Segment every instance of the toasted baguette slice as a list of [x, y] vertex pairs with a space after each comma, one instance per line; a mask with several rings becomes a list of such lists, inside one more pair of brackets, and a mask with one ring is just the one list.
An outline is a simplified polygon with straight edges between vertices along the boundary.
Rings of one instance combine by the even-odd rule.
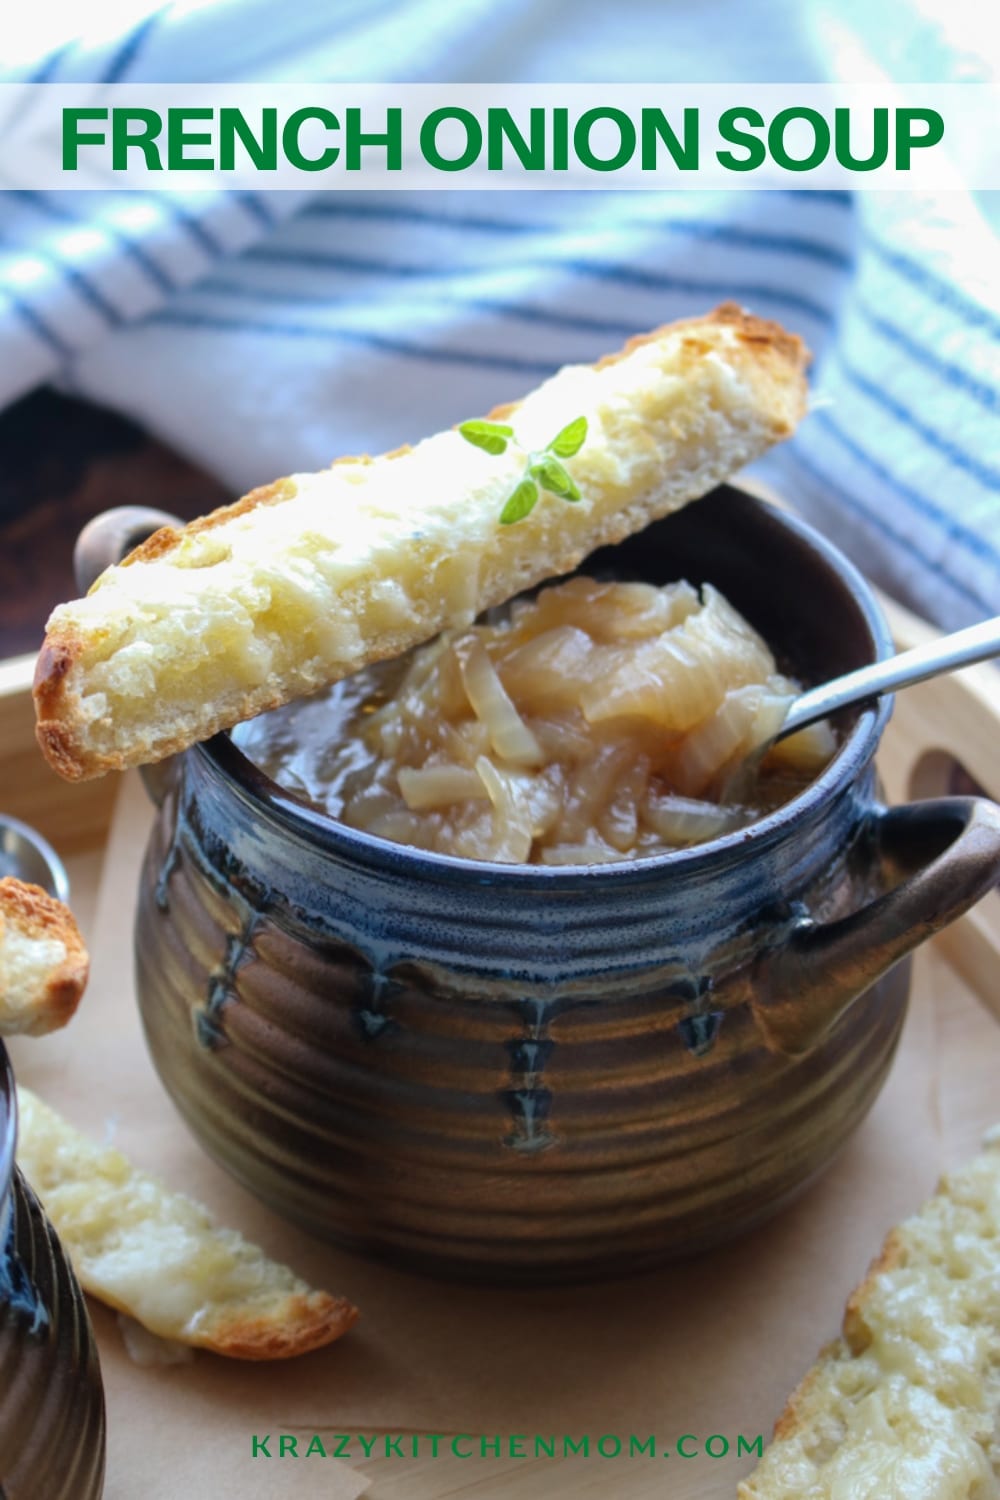
[[16, 1034], [42, 1035], [65, 1025], [73, 1015], [85, 988], [89, 969], [88, 955], [74, 918], [68, 908], [39, 887], [10, 877], [0, 879], [0, 1037]]
[[18, 1163], [35, 1189], [68, 1252], [84, 1290], [130, 1316], [157, 1336], [244, 1360], [284, 1359], [312, 1350], [339, 1339], [357, 1319], [357, 1310], [347, 1301], [310, 1288], [288, 1268], [272, 1261], [233, 1230], [214, 1227], [206, 1210], [192, 1199], [172, 1191], [134, 1166], [119, 1151], [89, 1141], [27, 1089], [19, 1088]]
[[1000, 1134], [992, 1132], [993, 1143], [967, 1166], [943, 1179], [935, 1195], [917, 1215], [889, 1233], [881, 1254], [847, 1304], [842, 1337], [827, 1346], [790, 1400], [775, 1429], [774, 1439], [753, 1475], [739, 1486], [739, 1500], [982, 1500], [1000, 1493]]
[[[515, 426], [516, 441], [501, 456], [479, 451], [453, 430], [379, 458], [342, 459], [327, 471], [284, 478], [178, 531], [163, 529], [99, 579], [87, 598], [62, 605], [50, 618], [35, 680], [38, 743], [53, 766], [71, 780], [162, 758], [241, 720], [318, 689], [376, 660], [394, 656], [547, 578], [570, 571], [595, 547], [615, 542], [706, 492], [793, 431], [804, 411], [806, 351], [798, 339], [727, 304], [701, 319], [666, 326], [592, 366], [566, 367], [520, 403], [490, 414]], [[542, 450], [562, 428], [582, 415], [589, 422], [585, 445], [565, 462], [583, 497], [571, 505], [546, 494], [529, 517], [512, 526], [497, 524], [504, 502], [525, 472], [525, 450]]]

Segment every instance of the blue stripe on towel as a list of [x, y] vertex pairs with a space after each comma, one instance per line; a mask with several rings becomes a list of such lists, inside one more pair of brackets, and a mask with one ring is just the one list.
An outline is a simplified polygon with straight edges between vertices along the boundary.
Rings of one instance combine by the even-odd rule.
[[41, 191], [20, 189], [12, 190], [11, 194], [53, 220], [72, 225], [81, 225], [98, 230], [113, 239], [131, 260], [137, 264], [162, 293], [171, 294], [175, 289], [175, 283], [147, 252], [105, 215], [86, 217], [86, 204], [83, 215], [74, 214], [61, 205], [54, 203]]
[[791, 308], [826, 328], [832, 324], [832, 314], [817, 302], [781, 287], [766, 284], [701, 281], [609, 262], [558, 258], [519, 258], [513, 265], [460, 267], [437, 264], [424, 266], [401, 262], [377, 261], [370, 257], [354, 257], [315, 251], [276, 249], [259, 244], [246, 252], [247, 258], [262, 263], [349, 271], [353, 273], [401, 278], [461, 280], [476, 276], [502, 275], [512, 270], [544, 269], [562, 271], [628, 286], [710, 298], [727, 298], [751, 304], [760, 300]]
[[161, 19], [171, 7], [172, 0], [161, 6], [146, 16], [127, 34], [114, 55], [101, 81], [105, 83], [116, 83], [122, 81]]
[[372, 332], [282, 321], [278, 322], [222, 317], [218, 315], [173, 309], [165, 309], [149, 316], [145, 322], [222, 331], [257, 333], [267, 336], [340, 341], [429, 362], [511, 371], [544, 377], [553, 374], [557, 365], [552, 361], [534, 361], [503, 355], [487, 355], [477, 351], [461, 351], [414, 345]]
[[269, 228], [274, 226], [275, 220], [273, 216], [260, 195], [249, 191], [238, 191], [233, 194], [238, 200], [257, 221], [262, 226]]
[[73, 352], [72, 348], [53, 330], [31, 305], [15, 294], [10, 288], [0, 284], [0, 293], [4, 296], [25, 325], [39, 340], [62, 359], [69, 358]]
[[74, 50], [75, 42], [67, 42], [50, 53], [41, 61], [26, 81], [32, 83], [43, 83], [51, 81], [67, 57]]
[[[586, 334], [594, 333], [623, 340], [634, 335], [635, 329], [633, 322], [590, 317], [498, 299], [464, 297], [457, 299], [444, 292], [429, 292], [420, 290], [419, 306], [457, 307]], [[212, 277], [199, 283], [197, 293], [219, 293], [225, 296], [238, 296], [267, 305], [304, 306], [320, 309], [357, 308], [357, 297], [314, 294], [287, 289], [263, 288], [244, 283], [231, 282], [218, 277]]]
[[936, 275], [927, 267], [922, 265], [903, 253], [884, 243], [871, 233], [865, 237], [865, 245], [882, 263], [923, 292], [935, 303], [955, 313], [966, 323], [989, 333], [1000, 341], [1000, 319], [980, 303], [969, 297], [954, 284], [946, 281]]
[[[790, 450], [792, 461], [800, 466], [806, 474], [837, 499], [840, 505], [889, 541], [895, 549], [919, 562], [922, 567], [936, 574], [940, 573], [940, 560], [919, 547], [905, 531], [889, 526], [882, 514], [863, 504], [857, 495], [846, 489], [803, 453], [801, 445], [796, 443]], [[945, 579], [949, 587], [986, 614], [996, 613], [996, 601], [987, 601], [976, 591], [957, 578], [949, 576]]]
[[902, 402], [889, 394], [885, 387], [870, 380], [838, 351], [834, 359], [848, 382], [869, 400], [880, 407], [918, 436], [930, 447], [947, 459], [958, 470], [968, 475], [989, 490], [1000, 491], [1000, 472], [989, 464], [980, 461], [966, 450], [936, 431], [920, 419]]
[[225, 246], [213, 234], [201, 219], [169, 197], [161, 200], [174, 219], [181, 224], [188, 233], [191, 239], [197, 243], [203, 251], [215, 259], [222, 257], [226, 252]]
[[72, 264], [53, 252], [47, 244], [33, 245], [30, 250], [16, 243], [0, 237], [0, 248], [7, 250], [9, 254], [29, 258], [34, 257], [48, 263], [62, 278], [71, 285], [81, 298], [113, 327], [121, 326], [124, 320], [121, 314], [87, 278]]
[[934, 350], [919, 342], [878, 314], [868, 303], [859, 298], [853, 302], [853, 309], [869, 329], [899, 349], [911, 359], [925, 367], [951, 387], [968, 395], [992, 412], [1000, 411], [1000, 391], [971, 375], [965, 367], [942, 357]]
[[804, 199], [824, 202], [841, 209], [848, 209], [852, 207], [854, 199], [853, 193], [849, 190], [789, 189], [769, 189], [769, 196], [773, 196], [800, 201]]
[[[852, 257], [823, 242], [797, 235], [772, 233], [719, 222], [630, 215], [612, 215], [599, 232], [644, 227], [697, 240], [815, 260], [840, 270], [849, 270], [854, 262]], [[435, 228], [480, 231], [491, 234], [579, 236], [594, 233], [593, 225], [577, 225], [568, 222], [520, 220], [489, 215], [440, 213], [409, 205], [334, 201], [309, 204], [305, 211], [312, 218], [360, 218], [390, 222], [423, 223]]]
[[822, 427], [857, 461], [910, 505], [912, 509], [934, 523], [942, 535], [962, 546], [973, 556], [1000, 569], [1000, 553], [985, 536], [968, 528], [906, 482], [901, 479], [846, 433], [827, 409], [821, 409], [813, 413], [811, 420], [814, 425]]

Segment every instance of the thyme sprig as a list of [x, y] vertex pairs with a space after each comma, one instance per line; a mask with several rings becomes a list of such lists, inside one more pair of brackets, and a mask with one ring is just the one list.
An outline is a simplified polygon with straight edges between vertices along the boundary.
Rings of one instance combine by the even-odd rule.
[[[527, 452], [524, 473], [505, 502], [499, 517], [500, 525], [511, 525], [525, 518], [535, 508], [541, 492], [549, 492], [569, 502], [577, 502], [582, 498], [578, 487], [561, 460], [572, 457], [579, 451], [586, 439], [588, 427], [587, 417], [580, 416], [563, 427], [541, 452]], [[475, 418], [461, 424], [458, 429], [462, 437], [473, 445], [494, 456], [504, 453], [511, 442], [519, 446], [512, 426]]]

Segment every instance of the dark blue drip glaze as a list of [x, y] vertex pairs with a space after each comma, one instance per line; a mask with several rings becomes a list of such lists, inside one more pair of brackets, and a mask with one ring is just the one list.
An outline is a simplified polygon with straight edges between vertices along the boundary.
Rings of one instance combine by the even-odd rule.
[[504, 1142], [514, 1150], [525, 1153], [534, 1153], [548, 1148], [555, 1144], [556, 1137], [547, 1127], [546, 1122], [551, 1109], [552, 1095], [550, 1090], [533, 1086], [526, 1089], [506, 1091], [505, 1097], [515, 1122], [515, 1133]]
[[685, 1047], [696, 1057], [704, 1057], [712, 1050], [721, 1028], [723, 1011], [710, 1011], [696, 1014], [681, 1021], [678, 1026], [678, 1032]]
[[246, 916], [242, 930], [227, 937], [223, 962], [209, 975], [205, 1005], [193, 1011], [194, 1032], [200, 1045], [211, 1048], [223, 1045], [226, 1041], [223, 1014], [225, 1007], [236, 997], [235, 978], [240, 968], [254, 960], [253, 939], [259, 916], [255, 911]]
[[182, 821], [179, 813], [175, 817], [168, 847], [159, 871], [155, 887], [155, 902], [159, 911], [165, 914], [169, 911], [169, 885], [171, 877], [179, 863], [181, 852]]
[[241, 934], [230, 936], [222, 964], [210, 976], [206, 1004], [193, 1013], [195, 1036], [200, 1045], [213, 1050], [226, 1042], [222, 1010], [236, 998], [234, 979], [238, 968], [253, 958], [252, 940], [255, 927], [264, 915], [278, 927], [293, 935], [313, 940], [319, 936], [350, 947], [367, 967], [368, 994], [356, 1012], [359, 1028], [367, 1041], [377, 1041], [398, 1024], [387, 1012], [387, 1003], [403, 986], [387, 970], [398, 958], [372, 940], [363, 947], [350, 942], [336, 916], [281, 897], [248, 869], [247, 865], [224, 840], [206, 829], [190, 792], [179, 800], [168, 850], [157, 882], [157, 907], [166, 912], [169, 903], [160, 901], [160, 895], [182, 856], [189, 857], [203, 879], [241, 912], [244, 926]]
[[677, 1027], [678, 1034], [683, 1045], [697, 1059], [706, 1056], [712, 1049], [720, 1031], [723, 1015], [723, 1010], [708, 1010], [708, 1003], [715, 990], [715, 983], [709, 973], [696, 974], [689, 971], [669, 985], [665, 991], [665, 996], [678, 1000], [690, 1008], [690, 1013], [681, 1019]]
[[509, 1041], [507, 1045], [511, 1060], [512, 1073], [536, 1076], [541, 1074], [550, 1058], [555, 1045], [550, 1038], [526, 1038]]
[[11, 1199], [8, 1204], [8, 1222], [6, 1238], [0, 1257], [0, 1306], [4, 1311], [23, 1323], [25, 1333], [31, 1337], [47, 1333], [51, 1322], [50, 1315], [20, 1258], [16, 1249], [17, 1221], [16, 1206]]
[[388, 1030], [394, 1027], [395, 1023], [392, 1017], [363, 1008], [357, 1012], [359, 1022], [363, 1035], [367, 1041], [376, 1041]]
[[555, 1049], [555, 1042], [544, 1033], [557, 1012], [567, 1008], [566, 1004], [531, 996], [520, 1000], [519, 1006], [524, 1028], [522, 1036], [508, 1041], [513, 1087], [503, 1091], [503, 1099], [513, 1118], [515, 1131], [504, 1140], [507, 1146], [518, 1152], [531, 1153], [543, 1150], [555, 1144], [557, 1137], [547, 1126], [553, 1099], [552, 1091], [542, 1084], [543, 1073]]
[[361, 1032], [366, 1041], [374, 1042], [396, 1027], [397, 1023], [388, 1012], [388, 999], [402, 990], [402, 984], [380, 968], [374, 966], [364, 976], [364, 984], [368, 994], [355, 1012]]

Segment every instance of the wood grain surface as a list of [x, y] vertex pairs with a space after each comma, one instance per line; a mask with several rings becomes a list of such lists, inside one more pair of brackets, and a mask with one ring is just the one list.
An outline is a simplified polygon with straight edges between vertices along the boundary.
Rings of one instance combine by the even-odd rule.
[[46, 620], [54, 603], [76, 595], [72, 570], [73, 544], [84, 524], [106, 508], [139, 503], [167, 510], [187, 521], [233, 498], [219, 483], [152, 438], [128, 419], [46, 388], [29, 395], [0, 414], [0, 659], [38, 650]]
[[[30, 685], [33, 651], [51, 603], [69, 592], [72, 541], [80, 524], [107, 505], [139, 499], [188, 516], [229, 498], [214, 484], [129, 425], [51, 393], [41, 393], [0, 420], [0, 654], [25, 653], [0, 664], [0, 808], [37, 824], [69, 859], [73, 901], [84, 930], [93, 933], [105, 845], [120, 777], [69, 787], [50, 772], [34, 746]], [[948, 1161], [974, 1151], [983, 1122], [995, 1117], [996, 1044], [994, 1013], [1000, 1005], [1000, 900], [995, 893], [920, 955], [913, 1013], [934, 1043], [936, 1065], [933, 1108]], [[717, 1466], [564, 1460], [432, 1460], [408, 1457], [354, 1461], [374, 1500], [533, 1500], [615, 1495], [629, 1500], [668, 1495], [674, 1500], [712, 1500], [734, 1492], [736, 1471], [730, 1462]], [[1000, 681], [994, 668], [984, 665], [900, 694], [879, 761], [890, 801], [961, 788], [968, 777], [1000, 796], [1000, 772], [995, 749], [1000, 731]], [[842, 1290], [818, 1285], [809, 1266], [801, 1267], [803, 1305], [821, 1301], [802, 1347], [785, 1352], [788, 1328], [766, 1328], [766, 1353], [747, 1388], [747, 1405], [768, 1421], [822, 1339], [834, 1333]], [[232, 1418], [237, 1402], [233, 1399], [191, 1412], [177, 1442], [194, 1448]], [[297, 1471], [285, 1481], [273, 1470], [271, 1495], [294, 1493], [296, 1500], [335, 1492], [321, 1468]], [[823, 1190], [848, 1189], [879, 1135], [870, 1133], [845, 1157]], [[122, 1452], [109, 1484], [109, 1499], [135, 1495], [137, 1474], [127, 1473], [126, 1433], [116, 1424]], [[890, 619], [899, 645], [912, 644], [928, 630], [920, 621], [890, 605]], [[628, 1382], [633, 1350], [628, 1348], [601, 1376], [609, 1395]], [[552, 1361], [551, 1379], [568, 1400], [584, 1378], [581, 1370]], [[414, 1390], [434, 1382], [433, 1349], [411, 1366]], [[115, 921], [122, 953], [130, 949], [131, 913], [124, 902]], [[225, 1489], [200, 1478], [184, 1491], [200, 1500]], [[109, 1353], [117, 1348], [117, 1333], [108, 1314], [97, 1313]], [[864, 1254], [841, 1270], [845, 1288], [864, 1271]], [[864, 1243], [874, 1251], [884, 1224], [866, 1228]], [[222, 1184], [217, 1194], [221, 1210], [239, 1191]], [[145, 1446], [138, 1456], [145, 1486], [151, 1453]], [[122, 1366], [131, 1384], [153, 1377]], [[176, 1386], [184, 1371], [163, 1372], [167, 1378]], [[18, 411], [24, 427], [9, 426]], [[177, 1458], [170, 1433], [170, 1465]], [[484, 1366], [495, 1356], [484, 1346]], [[119, 816], [119, 837], [129, 831]], [[808, 1203], [793, 1212], [808, 1217]]]

